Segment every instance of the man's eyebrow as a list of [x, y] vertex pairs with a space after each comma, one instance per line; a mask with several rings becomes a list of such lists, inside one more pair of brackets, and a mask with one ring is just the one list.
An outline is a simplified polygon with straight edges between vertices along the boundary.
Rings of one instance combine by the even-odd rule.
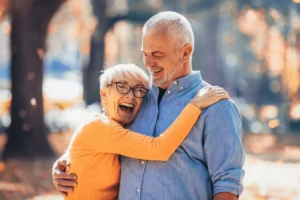
[[135, 85], [138, 86], [144, 87], [144, 85], [140, 84]]

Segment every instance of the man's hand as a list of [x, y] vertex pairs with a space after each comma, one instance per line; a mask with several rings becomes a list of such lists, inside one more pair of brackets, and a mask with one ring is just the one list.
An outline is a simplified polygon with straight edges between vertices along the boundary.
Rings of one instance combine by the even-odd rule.
[[54, 163], [52, 171], [53, 181], [55, 186], [60, 193], [61, 193], [65, 196], [67, 196], [69, 192], [73, 192], [75, 186], [77, 186], [77, 176], [74, 174], [70, 174], [66, 172], [66, 170], [69, 164], [66, 160], [59, 160]]
[[236, 200], [238, 199], [237, 196], [232, 193], [226, 192], [223, 192], [215, 194], [213, 200]]

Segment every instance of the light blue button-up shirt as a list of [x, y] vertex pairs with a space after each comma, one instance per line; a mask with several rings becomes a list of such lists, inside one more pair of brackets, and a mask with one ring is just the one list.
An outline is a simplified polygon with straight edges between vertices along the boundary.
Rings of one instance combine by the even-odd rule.
[[[119, 196], [119, 200], [207, 200], [212, 199], [213, 195], [220, 192], [230, 192], [238, 195], [243, 191], [242, 182], [244, 174], [242, 168], [244, 161], [244, 152], [242, 144], [242, 132], [241, 119], [236, 106], [231, 100], [222, 100], [217, 103], [202, 111], [202, 114], [187, 137], [167, 162], [146, 161], [124, 157], [121, 158], [121, 180]], [[158, 136], [167, 129], [196, 94], [199, 89], [208, 84], [201, 79], [200, 72], [194, 72], [189, 75], [174, 81], [169, 87], [158, 106], [157, 102], [159, 91], [155, 86], [144, 99], [143, 105], [130, 127], [131, 130], [150, 136]]]

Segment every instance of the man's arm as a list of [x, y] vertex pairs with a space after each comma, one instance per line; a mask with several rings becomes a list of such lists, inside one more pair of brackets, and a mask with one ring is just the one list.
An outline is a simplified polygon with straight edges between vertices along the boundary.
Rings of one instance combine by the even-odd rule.
[[228, 192], [223, 192], [215, 194], [213, 200], [236, 200], [238, 199], [236, 195]]
[[67, 168], [70, 164], [69, 152], [70, 152], [71, 145], [74, 141], [77, 136], [81, 131], [84, 126], [83, 124], [82, 126], [78, 127], [73, 134], [68, 147], [66, 151], [54, 164], [52, 168], [52, 174], [53, 182], [58, 191], [64, 195], [66, 197], [69, 192], [73, 192], [75, 186], [77, 186], [77, 178], [76, 174], [73, 174], [67, 173]]
[[213, 186], [213, 190], [214, 200], [220, 199], [225, 200], [231, 200], [237, 198], [237, 195], [241, 194], [243, 189], [242, 182], [244, 175], [243, 167], [245, 154], [242, 144], [242, 129], [240, 116], [236, 106], [231, 100], [224, 100], [214, 106], [211, 111], [208, 111], [204, 129], [204, 153]]
[[66, 170], [69, 164], [69, 162], [68, 153], [66, 153], [60, 157], [54, 164], [52, 170], [52, 174], [53, 182], [58, 191], [64, 195], [65, 196], [67, 196], [68, 192], [72, 192], [77, 184], [77, 176], [74, 174], [67, 173]]

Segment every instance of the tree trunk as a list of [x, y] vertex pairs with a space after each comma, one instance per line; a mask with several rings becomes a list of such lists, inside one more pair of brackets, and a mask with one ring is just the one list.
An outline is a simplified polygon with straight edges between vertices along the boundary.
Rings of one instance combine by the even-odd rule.
[[98, 24], [94, 33], [91, 40], [91, 47], [90, 58], [88, 66], [84, 66], [83, 71], [84, 98], [87, 105], [90, 105], [94, 103], [100, 103], [99, 81], [98, 80], [101, 70], [103, 70], [104, 62], [104, 58], [105, 38], [104, 40], [105, 35], [108, 30], [108, 18], [106, 15], [106, 11], [107, 5], [106, 1], [100, 0], [92, 0], [93, 10], [94, 14], [97, 18]]
[[10, 4], [12, 20], [11, 41], [11, 80], [12, 86], [11, 123], [8, 129], [8, 140], [5, 147], [3, 155], [4, 159], [15, 157], [15, 158], [30, 157], [38, 157], [55, 156], [47, 139], [46, 131], [44, 123], [43, 102], [42, 93], [43, 75], [43, 65], [45, 46], [45, 41], [48, 25], [52, 17], [64, 0], [54, 0], [50, 1], [38, 0], [11, 0]]
[[202, 60], [199, 61], [202, 62], [202, 66], [201, 70], [202, 74], [206, 81], [213, 85], [217, 85], [222, 87], [226, 87], [225, 82], [222, 63], [221, 64], [220, 57], [220, 51], [218, 47], [219, 45], [219, 22], [220, 24], [219, 8], [212, 7], [210, 13], [208, 13], [208, 20], [206, 26], [205, 36], [203, 40], [203, 45], [204, 45], [202, 49], [201, 56]]
[[101, 71], [104, 70], [105, 52], [105, 36], [109, 29], [113, 27], [118, 21], [125, 20], [135, 23], [142, 24], [152, 16], [155, 14], [151, 11], [143, 11], [129, 10], [129, 12], [124, 14], [118, 14], [114, 16], [107, 16], [107, 11], [108, 5], [106, 0], [92, 0], [93, 11], [95, 16], [97, 17], [98, 23], [96, 30], [92, 37], [91, 42], [91, 46], [90, 59], [88, 65], [83, 67], [83, 75], [84, 95], [84, 99], [87, 105], [90, 105], [94, 103], [100, 103], [99, 81], [98, 80]]

